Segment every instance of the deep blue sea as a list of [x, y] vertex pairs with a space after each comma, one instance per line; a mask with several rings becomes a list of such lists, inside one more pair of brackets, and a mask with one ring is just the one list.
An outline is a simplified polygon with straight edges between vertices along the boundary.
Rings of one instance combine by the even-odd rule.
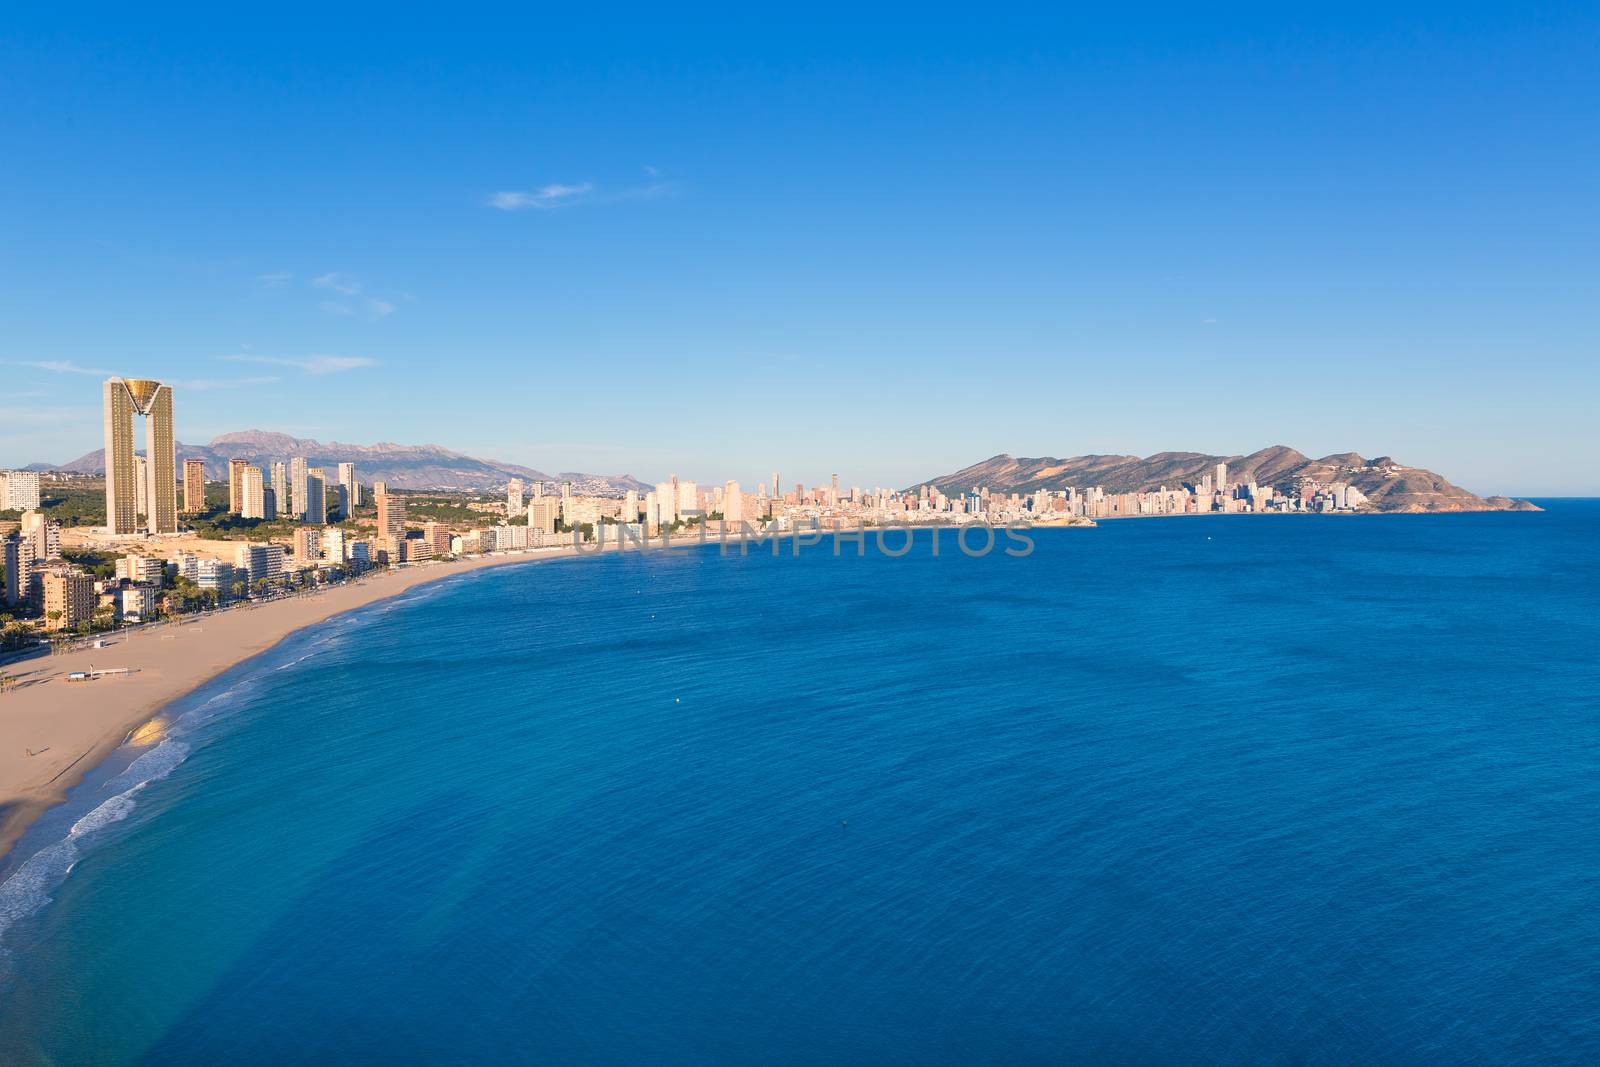
[[923, 531], [910, 555], [722, 556], [714, 549], [507, 567], [449, 579], [304, 633], [181, 702], [169, 739], [103, 768], [25, 839], [0, 894], [0, 1064], [728, 1063], [1596, 1063], [1600, 1052], [1600, 501], [1547, 501], [1547, 513], [1411, 517], [1219, 517], [1104, 522], [1098, 529], [1036, 531], [1032, 556], [967, 558]]

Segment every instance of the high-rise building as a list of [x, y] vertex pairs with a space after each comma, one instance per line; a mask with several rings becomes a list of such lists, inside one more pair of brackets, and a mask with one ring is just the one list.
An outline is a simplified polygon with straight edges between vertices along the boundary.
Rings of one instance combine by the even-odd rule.
[[328, 526], [322, 532], [322, 546], [324, 559], [333, 563], [344, 563], [346, 558], [346, 540], [344, 531], [337, 526]]
[[103, 383], [105, 444], [107, 530], [114, 535], [140, 533], [137, 516], [141, 510], [135, 482], [135, 439], [133, 421], [135, 414], [147, 417], [147, 455], [150, 467], [148, 492], [143, 508], [148, 516], [144, 530], [156, 534], [177, 532], [176, 466], [171, 388], [159, 381], [113, 377]]
[[41, 503], [41, 488], [40, 475], [33, 471], [0, 471], [0, 510], [13, 510], [24, 511], [39, 508]]
[[1228, 484], [1227, 477], [1227, 465], [1224, 461], [1215, 465], [1215, 487], [1217, 491], [1222, 492], [1226, 490]]
[[286, 511], [292, 504], [289, 486], [287, 467], [283, 461], [271, 461], [269, 465], [270, 485], [279, 511]]
[[344, 489], [347, 497], [342, 503], [344, 508], [343, 517], [347, 519], [351, 517], [355, 508], [360, 507], [362, 502], [359, 483], [356, 478], [355, 466], [353, 462], [341, 462], [338, 466], [338, 477], [339, 483]]
[[262, 543], [245, 543], [237, 545], [234, 564], [235, 578], [243, 578], [253, 591], [262, 580], [274, 584], [282, 577], [284, 570], [284, 547], [278, 544]]
[[164, 560], [158, 557], [133, 554], [126, 556], [115, 561], [115, 577], [119, 580], [124, 580], [139, 583], [151, 583], [160, 584], [164, 577], [166, 565]]
[[620, 517], [623, 523], [636, 523], [639, 519], [639, 498], [636, 490], [628, 489], [625, 495]]
[[192, 579], [200, 589], [215, 591], [219, 603], [225, 603], [232, 597], [235, 578], [235, 568], [226, 562], [214, 559], [201, 559], [196, 562], [195, 573]]
[[738, 482], [733, 479], [725, 483], [721, 510], [726, 524], [732, 525], [742, 522], [744, 518], [744, 512], [742, 491]]
[[527, 507], [529, 533], [537, 531], [545, 535], [556, 533], [557, 517], [557, 500], [540, 497], [530, 501]]
[[3, 551], [6, 574], [5, 597], [10, 604], [18, 606], [36, 601], [37, 593], [34, 587], [36, 582], [38, 561], [35, 556], [33, 542], [28, 538], [12, 534], [3, 540]]
[[203, 460], [190, 458], [183, 461], [183, 511], [187, 514], [195, 514], [205, 511], [205, 473]]
[[71, 629], [91, 620], [95, 605], [94, 580], [90, 574], [70, 569], [58, 569], [45, 572], [42, 578], [43, 609], [46, 630], [60, 630]]
[[404, 538], [406, 525], [404, 500], [389, 493], [385, 483], [379, 482], [374, 485], [374, 495], [378, 513], [377, 520], [377, 532], [379, 537]]
[[452, 534], [448, 527], [441, 523], [434, 521], [428, 521], [424, 527], [424, 535], [423, 539], [427, 546], [425, 550], [429, 557], [450, 555]]
[[240, 458], [231, 458], [228, 463], [229, 472], [228, 476], [229, 484], [229, 513], [242, 516], [243, 508], [243, 479], [245, 470], [251, 465], [247, 460]]
[[241, 479], [241, 517], [248, 519], [267, 519], [266, 496], [268, 491], [265, 486], [261, 469], [254, 465], [245, 467]]
[[697, 484], [689, 480], [677, 483], [677, 509], [678, 517], [682, 518], [699, 509]]
[[20, 535], [30, 542], [33, 547], [35, 559], [41, 563], [61, 558], [59, 522], [45, 516], [42, 512], [30, 511], [23, 515], [20, 524]]
[[308, 468], [304, 478], [306, 498], [306, 506], [300, 521], [320, 526], [327, 523], [325, 477], [323, 468]]
[[520, 479], [511, 479], [508, 485], [507, 492], [507, 514], [513, 516], [521, 512], [524, 507], [524, 482]]
[[289, 472], [291, 502], [286, 516], [297, 521], [305, 521], [308, 506], [307, 477], [307, 465], [304, 457], [295, 457], [290, 461]]
[[263, 486], [262, 495], [262, 517], [269, 522], [276, 519], [278, 515], [277, 506], [278, 497], [274, 490]]

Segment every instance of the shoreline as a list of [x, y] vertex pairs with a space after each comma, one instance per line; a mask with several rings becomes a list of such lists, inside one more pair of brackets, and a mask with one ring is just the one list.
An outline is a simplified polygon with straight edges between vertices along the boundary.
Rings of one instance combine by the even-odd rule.
[[[0, 697], [0, 865], [8, 861], [15, 846], [41, 814], [65, 800], [72, 789], [169, 706], [238, 665], [267, 652], [300, 631], [433, 582], [488, 568], [616, 554], [616, 545], [581, 551], [571, 545], [462, 559], [374, 573], [360, 580], [329, 586], [309, 594], [255, 604], [243, 603], [180, 623], [159, 624], [113, 635], [103, 649], [83, 648], [59, 655], [47, 653], [7, 663], [6, 671], [18, 679], [13, 689]], [[96, 668], [136, 667], [135, 674], [68, 683], [67, 674]], [[664, 546], [653, 542], [648, 550], [659, 551], [721, 544], [718, 539], [683, 538]]]

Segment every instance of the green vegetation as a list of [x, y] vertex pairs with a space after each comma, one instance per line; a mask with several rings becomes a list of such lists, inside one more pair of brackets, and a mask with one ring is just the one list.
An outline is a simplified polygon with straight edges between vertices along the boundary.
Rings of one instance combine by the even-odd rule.
[[[41, 513], [65, 526], [104, 526], [105, 520], [104, 479], [76, 479], [69, 481], [54, 479], [44, 479], [41, 486]], [[20, 512], [0, 512], [0, 518], [12, 517], [20, 518]]]
[[[407, 495], [405, 499], [408, 520], [421, 521], [435, 521], [452, 524], [482, 526], [496, 524], [502, 518], [492, 513], [472, 510], [467, 504], [481, 502], [480, 498]], [[525, 514], [520, 517], [521, 524], [527, 523]], [[516, 524], [519, 518], [513, 517], [510, 522]]]
[[116, 561], [125, 557], [123, 553], [77, 548], [62, 548], [62, 558], [81, 567], [99, 579], [115, 577]]
[[34, 629], [29, 623], [16, 620], [8, 615], [0, 615], [0, 651], [11, 651], [32, 644], [36, 637]]
[[174, 581], [172, 589], [166, 595], [167, 612], [174, 614], [183, 614], [215, 608], [219, 602], [218, 593], [214, 590], [202, 589], [188, 579], [180, 575]]
[[219, 507], [209, 507], [205, 514], [188, 516], [187, 520], [196, 535], [202, 539], [219, 540], [246, 540], [289, 539], [300, 524], [284, 519], [267, 520], [243, 517], [228, 513], [225, 502]]

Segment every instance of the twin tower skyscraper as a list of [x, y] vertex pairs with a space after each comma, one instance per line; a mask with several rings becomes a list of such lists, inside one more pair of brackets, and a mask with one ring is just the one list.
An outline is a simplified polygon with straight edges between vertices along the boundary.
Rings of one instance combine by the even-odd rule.
[[[175, 449], [171, 387], [155, 380], [112, 378], [104, 382], [106, 524], [110, 535], [178, 532]], [[146, 453], [140, 456], [135, 447], [134, 415], [146, 418]]]

